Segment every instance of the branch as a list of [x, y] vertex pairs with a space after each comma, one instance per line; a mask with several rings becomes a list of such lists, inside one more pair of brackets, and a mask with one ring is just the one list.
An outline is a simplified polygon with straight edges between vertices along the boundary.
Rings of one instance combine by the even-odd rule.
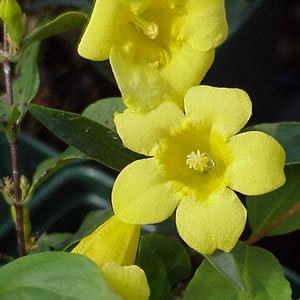
[[[18, 162], [18, 154], [17, 141], [13, 142], [10, 142], [10, 147], [12, 167], [12, 175], [14, 186], [14, 194], [15, 198], [14, 201], [14, 205], [16, 213], [16, 225], [17, 239], [18, 253], [20, 257], [26, 255], [25, 248], [24, 234], [23, 223], [23, 211], [21, 203], [20, 177], [19, 173]], [[7, 99], [8, 105], [13, 105], [13, 93], [12, 89], [11, 68], [9, 60], [9, 48], [7, 36], [7, 31], [5, 23], [3, 26], [3, 65], [5, 80]], [[17, 128], [15, 123], [12, 129], [13, 133], [17, 138]]]

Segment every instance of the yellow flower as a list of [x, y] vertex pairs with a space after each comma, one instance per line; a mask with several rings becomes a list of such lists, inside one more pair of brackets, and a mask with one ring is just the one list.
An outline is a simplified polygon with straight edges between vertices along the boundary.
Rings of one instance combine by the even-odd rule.
[[185, 113], [171, 102], [164, 102], [156, 109], [148, 113], [126, 112], [115, 116], [117, 130], [126, 147], [134, 151], [153, 157], [135, 161], [123, 169], [117, 178], [113, 188], [112, 199], [115, 214], [124, 222], [142, 224], [161, 222], [170, 216], [176, 208], [176, 224], [179, 233], [186, 243], [199, 252], [205, 254], [212, 254], [217, 248], [227, 252], [232, 249], [243, 230], [246, 220], [246, 210], [233, 190], [249, 195], [255, 195], [269, 192], [281, 186], [285, 181], [283, 170], [285, 159], [284, 151], [278, 142], [267, 134], [256, 131], [242, 133], [235, 135], [247, 122], [251, 114], [251, 102], [246, 92], [238, 89], [215, 88], [206, 86], [200, 86], [189, 89], [184, 98]]
[[179, 106], [183, 107], [182, 99], [187, 89], [199, 83], [205, 75], [214, 60], [214, 49], [224, 41], [228, 31], [223, 0], [96, 0], [90, 20], [78, 46], [78, 51], [81, 56], [93, 60], [104, 60], [109, 58], [119, 87], [126, 105], [135, 110], [152, 110], [164, 100], [175, 101]]
[[140, 225], [135, 225], [123, 223], [115, 216], [113, 216], [100, 226], [88, 236], [81, 240], [79, 244], [72, 250], [72, 253], [82, 254], [92, 260], [101, 270], [104, 277], [113, 290], [119, 294], [125, 300], [145, 300], [149, 298], [150, 291], [144, 271], [137, 266], [133, 264], [135, 260], [137, 250], [141, 227]]

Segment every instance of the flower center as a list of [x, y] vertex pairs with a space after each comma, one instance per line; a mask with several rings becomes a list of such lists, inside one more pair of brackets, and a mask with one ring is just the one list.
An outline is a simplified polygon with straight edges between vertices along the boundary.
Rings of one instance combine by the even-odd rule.
[[153, 40], [158, 36], [159, 32], [159, 27], [156, 23], [152, 22], [149, 22], [140, 17], [136, 17], [132, 22], [138, 30], [140, 30], [149, 38]]
[[201, 153], [198, 149], [196, 153], [193, 151], [189, 154], [187, 155], [186, 164], [188, 166], [196, 171], [200, 171], [202, 173], [206, 173], [215, 168], [215, 164], [214, 162], [207, 153], [203, 152]]

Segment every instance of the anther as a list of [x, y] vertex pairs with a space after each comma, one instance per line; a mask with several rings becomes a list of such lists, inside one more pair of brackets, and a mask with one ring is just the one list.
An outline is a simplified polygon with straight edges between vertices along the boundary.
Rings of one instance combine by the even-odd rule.
[[186, 163], [189, 167], [190, 168], [194, 169], [195, 171], [199, 171], [203, 173], [206, 173], [215, 167], [215, 163], [214, 162], [207, 153], [201, 153], [198, 149], [196, 153], [193, 151], [189, 154], [187, 156]]
[[132, 22], [137, 28], [142, 30], [145, 35], [151, 39], [155, 39], [158, 36], [159, 32], [159, 28], [157, 24], [152, 22], [149, 22], [145, 20], [140, 17], [136, 17]]

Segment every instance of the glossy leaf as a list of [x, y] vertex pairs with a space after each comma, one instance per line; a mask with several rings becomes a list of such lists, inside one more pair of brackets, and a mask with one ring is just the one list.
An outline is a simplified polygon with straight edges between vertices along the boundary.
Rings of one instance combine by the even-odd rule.
[[216, 250], [213, 254], [209, 256], [205, 256], [208, 262], [223, 276], [227, 279], [235, 286], [243, 292], [247, 291], [246, 290], [239, 271], [234, 255], [231, 253], [227, 253], [220, 250]]
[[74, 11], [69, 12], [65, 13], [50, 21], [43, 25], [39, 26], [29, 33], [24, 39], [23, 43], [23, 47], [26, 47], [35, 42], [43, 40], [52, 36], [56, 35], [75, 29], [80, 29], [84, 26], [87, 21], [87, 15], [83, 13]]
[[283, 271], [278, 261], [271, 253], [264, 249], [256, 247], [249, 247], [242, 243], [238, 243], [232, 252], [234, 256], [247, 291], [247, 294], [235, 287], [226, 279], [206, 260], [200, 266], [187, 288], [185, 295], [183, 299], [188, 300], [202, 299], [209, 300], [251, 300], [291, 300], [291, 288], [284, 276]]
[[[300, 201], [300, 186], [299, 182], [300, 174], [300, 164], [296, 164], [292, 165], [285, 166], [285, 172], [287, 179], [285, 185], [279, 189], [270, 193], [262, 195], [247, 197], [247, 205], [249, 221], [252, 231], [252, 236], [261, 232], [277, 220], [290, 209]], [[293, 214], [271, 232], [267, 236], [273, 236], [288, 233], [300, 229], [300, 209]]]
[[37, 42], [29, 46], [22, 54], [15, 68], [16, 78], [13, 85], [13, 92], [14, 102], [20, 110], [21, 114], [20, 120], [24, 117], [28, 105], [33, 99], [36, 95], [39, 89], [40, 81], [39, 72], [37, 62], [40, 44], [41, 43]]
[[150, 299], [156, 300], [160, 299], [164, 299], [168, 296], [173, 285], [177, 282], [185, 279], [189, 277], [191, 270], [191, 264], [189, 256], [183, 246], [178, 241], [173, 238], [155, 233], [145, 235], [141, 240], [138, 256], [138, 263], [146, 273], [151, 292]]
[[124, 105], [121, 97], [117, 97], [119, 98], [113, 98], [103, 99], [96, 102], [90, 105], [86, 108], [82, 114], [82, 115], [87, 117], [108, 128], [114, 131], [116, 131], [116, 130], [114, 122], [114, 116], [115, 112], [122, 112], [125, 110], [126, 106]]
[[91, 261], [83, 256], [75, 254], [60, 252], [45, 252], [20, 258], [6, 265], [0, 269], [0, 300], [14, 300], [18, 299], [27, 300], [64, 300], [68, 299], [77, 300], [99, 300], [103, 299], [110, 300], [121, 300], [121, 297], [115, 294], [105, 281], [99, 268]]
[[119, 137], [115, 132], [92, 120], [80, 115], [59, 110], [51, 109], [36, 105], [31, 105], [29, 109], [31, 113], [59, 138], [69, 145], [74, 147], [87, 155], [91, 158], [98, 161], [111, 168], [119, 171], [132, 161], [144, 157], [124, 147]]
[[262, 131], [274, 137], [283, 147], [286, 153], [286, 163], [287, 165], [296, 163], [300, 163], [300, 122], [280, 122], [282, 123], [266, 124], [260, 124], [253, 126], [245, 128], [246, 131], [251, 130], [255, 130]]
[[110, 208], [106, 208], [108, 209], [104, 209], [90, 212], [86, 217], [80, 227], [75, 234], [74, 234], [60, 245], [57, 246], [57, 250], [60, 250], [65, 251], [69, 249], [77, 243], [83, 238], [89, 234], [113, 215], [112, 209]]
[[26, 198], [26, 201], [30, 201], [32, 197], [34, 192], [40, 184], [42, 184], [47, 178], [51, 176], [57, 171], [69, 163], [74, 159], [78, 158], [85, 159], [89, 159], [89, 157], [75, 148], [73, 147], [68, 147], [64, 152], [57, 156], [47, 159], [39, 164], [34, 174], [32, 179], [32, 183]]

